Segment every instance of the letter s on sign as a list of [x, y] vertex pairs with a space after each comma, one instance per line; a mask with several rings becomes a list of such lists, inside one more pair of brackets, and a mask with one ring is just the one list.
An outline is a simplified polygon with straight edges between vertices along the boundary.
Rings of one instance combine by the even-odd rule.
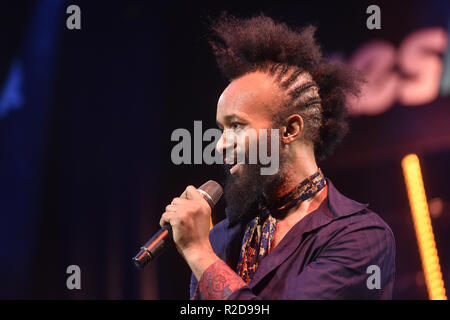
[[399, 91], [399, 102], [404, 105], [409, 106], [415, 106], [428, 103], [434, 100], [438, 95], [439, 91], [440, 79], [442, 71], [442, 61], [440, 55], [445, 51], [447, 44], [447, 39], [445, 31], [440, 28], [427, 28], [413, 33], [406, 38], [402, 43], [399, 49], [398, 56], [399, 65], [402, 71], [406, 74], [407, 78], [402, 80], [402, 84]]
[[365, 45], [356, 51], [350, 60], [350, 64], [362, 72], [367, 83], [363, 85], [360, 98], [348, 96], [349, 113], [353, 115], [365, 114], [374, 115], [384, 112], [395, 102], [395, 93], [397, 89], [398, 81], [398, 75], [395, 71], [396, 55], [396, 50], [394, 46], [387, 42], [383, 41], [374, 41]]
[[[354, 116], [365, 114], [370, 115], [375, 115], [386, 111], [397, 101], [406, 106], [415, 106], [429, 103], [438, 97], [440, 81], [442, 70], [442, 61], [440, 56], [447, 48], [447, 34], [442, 28], [427, 28], [415, 32], [410, 35], [402, 42], [398, 51], [390, 44], [384, 41], [370, 42], [355, 52], [349, 63], [362, 72], [367, 83], [363, 86], [360, 98], [348, 97], [349, 113]], [[396, 72], [396, 64], [400, 72]]]

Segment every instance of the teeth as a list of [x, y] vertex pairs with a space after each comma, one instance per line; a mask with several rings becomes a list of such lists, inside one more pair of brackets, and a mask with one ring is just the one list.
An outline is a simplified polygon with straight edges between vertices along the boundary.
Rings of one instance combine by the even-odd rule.
[[235, 164], [230, 170], [230, 174], [233, 175], [237, 170], [241, 164], [239, 163]]

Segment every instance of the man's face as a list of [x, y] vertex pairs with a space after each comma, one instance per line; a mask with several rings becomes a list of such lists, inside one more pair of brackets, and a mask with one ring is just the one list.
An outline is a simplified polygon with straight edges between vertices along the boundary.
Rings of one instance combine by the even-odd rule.
[[[280, 170], [274, 175], [265, 176], [260, 174], [261, 164], [248, 164], [249, 145], [256, 145], [255, 139], [259, 141], [258, 129], [268, 129], [273, 128], [273, 115], [277, 113], [285, 98], [283, 93], [270, 77], [263, 73], [254, 72], [235, 80], [227, 87], [219, 98], [217, 110], [217, 124], [224, 132], [216, 147], [217, 151], [226, 154], [225, 163], [225, 170], [227, 177], [225, 188], [225, 198], [233, 213], [240, 219], [252, 218], [255, 214], [253, 207], [267, 188], [277, 188], [283, 179], [283, 173], [282, 166], [284, 158], [280, 147], [279, 154]], [[236, 165], [239, 155], [246, 155], [245, 164]], [[233, 175], [229, 172], [233, 166]], [[255, 134], [248, 134], [252, 130]]]

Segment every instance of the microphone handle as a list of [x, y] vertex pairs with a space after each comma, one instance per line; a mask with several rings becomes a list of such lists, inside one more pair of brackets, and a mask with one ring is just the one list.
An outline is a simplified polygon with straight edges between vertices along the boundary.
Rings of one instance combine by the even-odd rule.
[[[142, 268], [162, 253], [165, 249], [167, 247], [173, 243], [172, 227], [169, 223], [160, 229], [156, 234], [141, 247], [139, 253], [132, 259], [134, 264], [139, 268]], [[213, 180], [209, 180], [197, 189], [210, 206], [211, 210], [213, 209], [215, 205], [222, 195], [223, 190], [219, 184]]]
[[[162, 227], [156, 234], [141, 247], [139, 252], [132, 260], [136, 267], [141, 268], [145, 267], [148, 263], [156, 258], [169, 246], [173, 243], [172, 226], [168, 224]], [[197, 189], [208, 203], [212, 210], [214, 206], [214, 202], [209, 194], [200, 188]]]
[[143, 268], [146, 264], [160, 255], [165, 249], [167, 247], [173, 243], [172, 228], [170, 224], [166, 224], [156, 234], [141, 247], [139, 252], [133, 259], [134, 264], [139, 268]]

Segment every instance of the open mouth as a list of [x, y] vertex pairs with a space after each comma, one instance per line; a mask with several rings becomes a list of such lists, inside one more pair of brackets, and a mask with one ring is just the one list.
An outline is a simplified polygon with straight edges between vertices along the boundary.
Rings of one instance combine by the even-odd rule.
[[229, 157], [224, 159], [225, 164], [226, 164], [231, 167], [230, 168], [229, 171], [231, 175], [235, 174], [244, 163], [245, 165], [245, 160], [244, 162], [241, 156], [241, 158], [236, 155], [236, 151], [234, 154], [234, 156], [229, 156]]

